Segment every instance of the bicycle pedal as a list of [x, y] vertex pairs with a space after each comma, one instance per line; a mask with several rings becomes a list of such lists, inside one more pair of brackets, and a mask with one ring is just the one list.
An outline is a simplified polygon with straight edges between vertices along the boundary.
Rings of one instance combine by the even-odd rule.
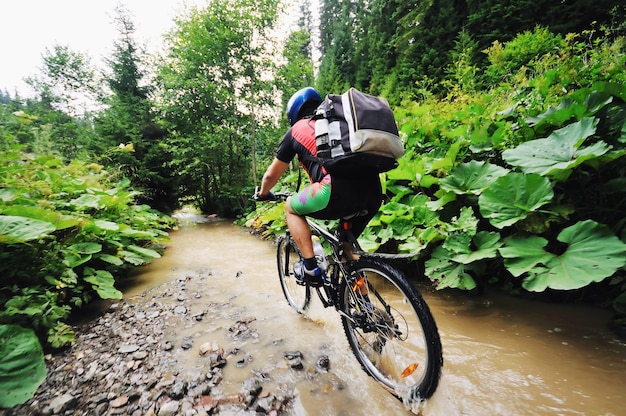
[[307, 279], [307, 281], [308, 285], [314, 288], [318, 288], [322, 287], [326, 285], [326, 283], [323, 279], [311, 278], [312, 279]]

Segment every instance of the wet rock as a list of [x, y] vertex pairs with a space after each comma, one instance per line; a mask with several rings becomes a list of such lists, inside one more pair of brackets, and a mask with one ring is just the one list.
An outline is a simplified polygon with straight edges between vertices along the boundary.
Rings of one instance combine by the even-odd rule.
[[119, 353], [123, 353], [124, 354], [128, 353], [132, 353], [139, 350], [140, 347], [137, 345], [132, 344], [134, 345], [122, 345], [118, 350]]
[[205, 312], [201, 312], [192, 315], [192, 319], [193, 319], [199, 322], [200, 320], [201, 322], [205, 314]]
[[276, 397], [272, 395], [267, 396], [258, 398], [255, 404], [255, 411], [259, 413], [265, 414], [269, 414], [274, 408], [276, 401]]
[[254, 336], [254, 330], [249, 327], [250, 323], [256, 320], [256, 318], [252, 317], [251, 318], [247, 318], [237, 321], [236, 324], [228, 328], [230, 337], [237, 338], [237, 337], [246, 339]]
[[98, 404], [106, 402], [108, 399], [108, 394], [106, 393], [101, 393], [96, 395], [89, 400], [90, 402], [91, 403]]
[[222, 368], [227, 364], [227, 360], [224, 358], [223, 354], [223, 350], [217, 350], [219, 351], [214, 351], [209, 354], [211, 368]]
[[192, 348], [193, 347], [193, 343], [191, 338], [189, 337], [185, 337], [182, 342], [181, 347], [184, 350], [188, 350]]
[[316, 363], [316, 367], [320, 370], [324, 371], [328, 371], [330, 367], [330, 361], [328, 356], [326, 355], [320, 355]]
[[174, 383], [171, 387], [168, 392], [168, 396], [176, 400], [181, 399], [185, 396], [188, 390], [188, 382], [185, 380], [179, 380]]
[[180, 405], [181, 404], [177, 401], [170, 401], [163, 404], [157, 413], [157, 416], [172, 416], [176, 415], [179, 409]]
[[258, 396], [262, 390], [263, 389], [262, 385], [260, 381], [256, 379], [248, 379], [243, 382], [242, 387], [242, 392], [246, 394], [249, 394], [253, 396]]
[[115, 399], [109, 403], [110, 407], [114, 408], [118, 408], [124, 406], [128, 403], [129, 399], [129, 397], [127, 396], [122, 396]]
[[320, 373], [318, 383], [320, 389], [325, 392], [334, 391], [338, 391], [345, 390], [346, 386], [345, 382], [336, 375], [330, 372], [326, 373]]
[[199, 354], [204, 356], [205, 355], [210, 352], [214, 352], [219, 350], [219, 346], [216, 343], [212, 342], [208, 342], [203, 344], [200, 346]]
[[301, 352], [299, 351], [293, 351], [289, 352], [284, 352], [284, 357], [289, 367], [296, 370], [301, 370], [304, 368], [303, 361], [303, 356]]
[[50, 408], [53, 414], [60, 414], [73, 407], [77, 399], [72, 395], [67, 393], [53, 399], [50, 403]]
[[210, 382], [210, 386], [216, 386], [220, 384], [222, 382], [223, 378], [223, 373], [221, 369], [219, 368], [214, 368], [211, 372], [207, 374], [207, 378]]

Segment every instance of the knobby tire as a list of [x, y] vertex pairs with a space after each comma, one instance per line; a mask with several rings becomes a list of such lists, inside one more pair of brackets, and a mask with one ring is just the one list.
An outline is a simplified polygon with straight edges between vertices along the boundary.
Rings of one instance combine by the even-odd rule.
[[295, 243], [289, 235], [284, 235], [278, 238], [277, 247], [277, 260], [279, 279], [284, 296], [291, 307], [301, 314], [305, 312], [310, 303], [311, 294], [309, 286], [302, 286], [298, 284], [293, 270], [293, 264], [301, 259], [296, 249]]
[[351, 284], [345, 282], [349, 279], [344, 279], [340, 291], [339, 306], [346, 316], [342, 315], [342, 324], [351, 349], [364, 370], [387, 390], [403, 402], [413, 404], [428, 398], [434, 393], [438, 385], [443, 363], [441, 344], [436, 324], [426, 303], [419, 291], [397, 270], [389, 265], [374, 258], [362, 259], [350, 266], [348, 272], [352, 276], [366, 276], [368, 291], [369, 305], [363, 305], [363, 291], [359, 289], [357, 294]]

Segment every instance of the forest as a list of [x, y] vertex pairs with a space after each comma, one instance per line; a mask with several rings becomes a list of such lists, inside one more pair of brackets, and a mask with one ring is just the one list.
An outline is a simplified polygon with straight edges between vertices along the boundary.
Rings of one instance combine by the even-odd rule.
[[[283, 111], [291, 92], [311, 84], [323, 94], [340, 93], [352, 87], [387, 99], [393, 108], [406, 151], [397, 168], [382, 175], [385, 194], [384, 204], [361, 238], [366, 249], [408, 254], [427, 281], [438, 288], [478, 292], [488, 287], [519, 296], [540, 296], [551, 301], [590, 302], [615, 311], [614, 325], [626, 327], [626, 6], [615, 0], [516, 1], [428, 0], [323, 0], [318, 11], [307, 1], [288, 6], [279, 0], [212, 0], [177, 17], [173, 29], [164, 35], [165, 49], [159, 56], [147, 55], [135, 38], [135, 22], [122, 5], [116, 11], [117, 36], [105, 68], [95, 68], [88, 57], [60, 44], [43, 52], [41, 73], [24, 76], [36, 95], [28, 98], [0, 91], [0, 302], [5, 306], [0, 312], [0, 408], [27, 401], [45, 376], [44, 351], [56, 351], [73, 343], [72, 315], [94, 299], [120, 299], [122, 294], [115, 285], [132, 270], [162, 255], [169, 230], [176, 225], [169, 214], [188, 204], [255, 229], [268, 239], [285, 229], [282, 205], [255, 205], [250, 198], [288, 125]], [[293, 191], [298, 179], [296, 164], [277, 187]]]

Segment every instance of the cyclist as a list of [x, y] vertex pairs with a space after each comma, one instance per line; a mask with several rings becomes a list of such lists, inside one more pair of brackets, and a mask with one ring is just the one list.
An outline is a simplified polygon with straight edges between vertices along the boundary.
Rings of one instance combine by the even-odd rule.
[[[303, 271], [295, 276], [299, 279], [308, 281], [313, 286], [321, 285], [325, 276], [315, 259], [310, 229], [306, 221], [306, 215], [318, 219], [337, 219], [353, 213], [363, 211], [364, 215], [355, 217], [352, 221], [352, 231], [356, 238], [362, 233], [365, 227], [378, 210], [382, 201], [381, 183], [378, 173], [360, 170], [339, 176], [328, 175], [322, 165], [316, 161], [315, 120], [311, 119], [322, 99], [318, 91], [310, 87], [306, 87], [293, 94], [286, 107], [286, 114], [291, 127], [284, 135], [278, 147], [273, 161], [263, 176], [261, 188], [255, 196], [257, 201], [274, 200], [271, 190], [285, 171], [294, 157], [298, 155], [298, 160], [312, 182], [297, 193], [290, 196], [286, 202], [286, 220], [289, 230], [303, 257], [303, 264], [294, 269]], [[346, 257], [354, 258], [350, 247], [346, 247]]]

